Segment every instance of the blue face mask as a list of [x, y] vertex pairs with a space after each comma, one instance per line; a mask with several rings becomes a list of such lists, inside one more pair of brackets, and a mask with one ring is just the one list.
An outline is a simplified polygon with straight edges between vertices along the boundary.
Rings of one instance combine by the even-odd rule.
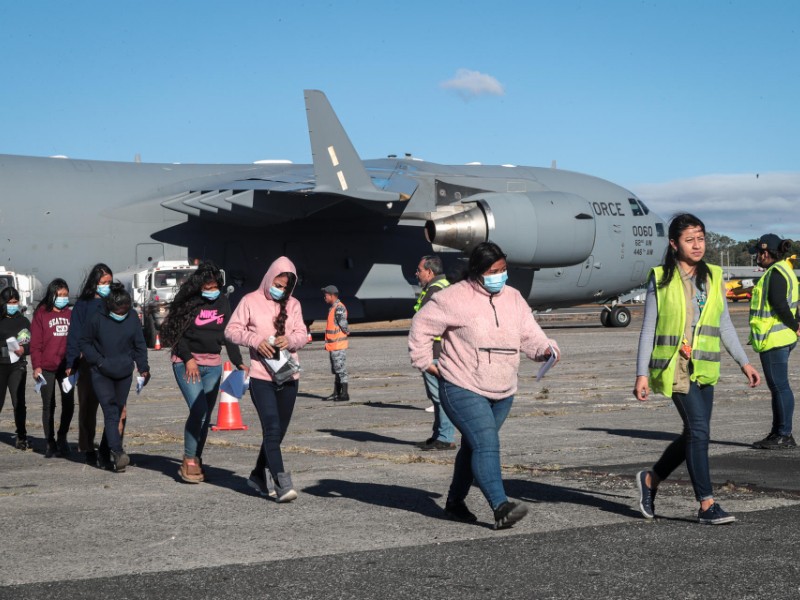
[[217, 299], [220, 295], [220, 290], [215, 290], [211, 291], [202, 291], [202, 296], [206, 299], [212, 301]]
[[113, 312], [110, 312], [109, 315], [111, 318], [118, 322], [122, 322], [123, 321], [127, 318], [129, 313], [126, 312], [125, 314], [121, 315], [117, 314]]
[[285, 291], [277, 288], [272, 285], [269, 290], [270, 296], [276, 301], [280, 301], [284, 297]]
[[11, 316], [17, 314], [19, 310], [19, 305], [17, 304], [8, 304], [7, 303], [6, 308], [7, 315]]
[[96, 289], [97, 294], [102, 297], [104, 297], [104, 298], [108, 296], [110, 292], [110, 285], [106, 284], [107, 285], [98, 285]]
[[62, 309], [66, 307], [69, 303], [69, 298], [67, 297], [56, 297], [54, 300], [54, 306], [59, 309]]
[[507, 272], [506, 271], [497, 274], [485, 275], [483, 277], [483, 287], [492, 294], [498, 293], [502, 290], [508, 278]]

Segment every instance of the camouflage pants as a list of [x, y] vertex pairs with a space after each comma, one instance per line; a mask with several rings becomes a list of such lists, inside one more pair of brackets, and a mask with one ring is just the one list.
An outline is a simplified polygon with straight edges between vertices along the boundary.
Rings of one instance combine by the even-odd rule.
[[348, 375], [346, 369], [346, 350], [336, 350], [332, 351], [329, 351], [329, 355], [331, 364], [331, 371], [340, 383], [348, 383]]

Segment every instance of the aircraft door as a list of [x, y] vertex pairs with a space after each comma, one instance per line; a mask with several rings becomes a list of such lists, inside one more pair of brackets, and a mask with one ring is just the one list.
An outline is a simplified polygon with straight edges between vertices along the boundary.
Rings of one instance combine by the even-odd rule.
[[585, 287], [588, 283], [590, 279], [594, 264], [592, 255], [591, 254], [581, 266], [581, 270], [578, 281], [577, 286], [580, 287]]

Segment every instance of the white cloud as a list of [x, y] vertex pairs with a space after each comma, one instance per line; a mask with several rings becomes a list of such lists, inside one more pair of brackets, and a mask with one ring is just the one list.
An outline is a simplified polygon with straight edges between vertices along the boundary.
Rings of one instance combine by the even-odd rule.
[[776, 173], [754, 174], [715, 174], [663, 183], [637, 185], [631, 189], [654, 211], [667, 220], [674, 214], [680, 212], [691, 212], [704, 221], [707, 230], [741, 240], [754, 239], [765, 233], [774, 233], [793, 240], [800, 240], [800, 173]]
[[500, 96], [506, 95], [503, 85], [495, 78], [490, 75], [462, 68], [457, 70], [455, 77], [439, 84], [444, 89], [456, 91], [465, 101], [477, 96], [486, 94]]

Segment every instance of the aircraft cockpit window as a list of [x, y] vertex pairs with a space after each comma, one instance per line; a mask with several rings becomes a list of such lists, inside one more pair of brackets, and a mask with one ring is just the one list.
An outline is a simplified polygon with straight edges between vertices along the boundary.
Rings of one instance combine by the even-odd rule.
[[650, 210], [649, 209], [644, 203], [643, 201], [639, 199], [638, 202], [643, 211], [645, 215], [649, 214]]
[[176, 287], [181, 285], [188, 279], [192, 272], [193, 271], [171, 271], [159, 271], [154, 274], [154, 288]]
[[13, 287], [13, 282], [11, 277], [7, 276], [3, 276], [1, 277], [0, 278], [0, 290], [4, 289], [8, 287]]
[[633, 217], [634, 216], [643, 216], [644, 214], [641, 208], [636, 199], [632, 198], [628, 198], [629, 202]]

